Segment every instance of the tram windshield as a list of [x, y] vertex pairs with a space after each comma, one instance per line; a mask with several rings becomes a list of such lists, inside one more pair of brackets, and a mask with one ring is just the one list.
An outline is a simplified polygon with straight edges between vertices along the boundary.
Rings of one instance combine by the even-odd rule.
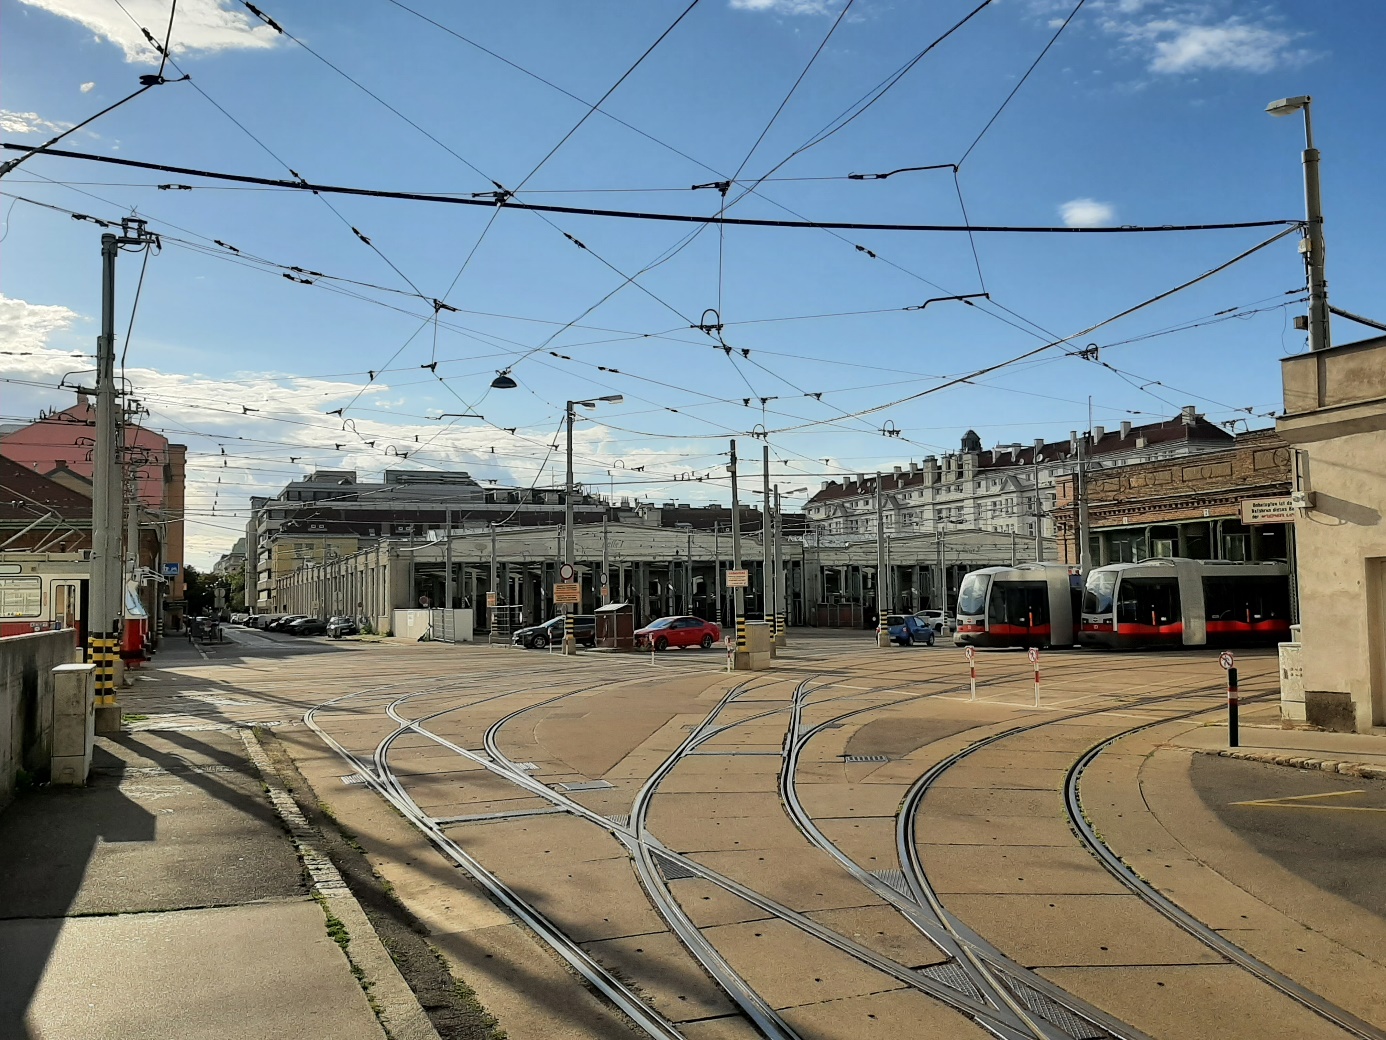
[[1115, 572], [1098, 570], [1090, 574], [1084, 591], [1082, 609], [1085, 614], [1111, 614], [1113, 607], [1113, 592], [1116, 586], [1117, 576]]
[[981, 615], [985, 610], [987, 590], [990, 579], [988, 575], [973, 572], [965, 575], [958, 594], [956, 609], [957, 615]]

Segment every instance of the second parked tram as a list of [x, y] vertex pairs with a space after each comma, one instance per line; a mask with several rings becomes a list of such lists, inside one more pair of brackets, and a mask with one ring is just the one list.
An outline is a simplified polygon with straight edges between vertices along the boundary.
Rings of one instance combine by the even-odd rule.
[[1081, 644], [1123, 649], [1141, 647], [1270, 645], [1290, 639], [1290, 602], [1289, 569], [1285, 563], [1240, 563], [1164, 558], [1098, 568], [1089, 573], [1084, 593], [1078, 639]]
[[1010, 567], [1000, 566], [980, 569], [966, 574], [959, 591], [956, 611], [957, 625], [954, 641], [957, 645], [992, 647], [1068, 646], [1073, 645], [1082, 589], [1078, 584], [1077, 569], [1064, 564], [1048, 563], [1028, 563]]

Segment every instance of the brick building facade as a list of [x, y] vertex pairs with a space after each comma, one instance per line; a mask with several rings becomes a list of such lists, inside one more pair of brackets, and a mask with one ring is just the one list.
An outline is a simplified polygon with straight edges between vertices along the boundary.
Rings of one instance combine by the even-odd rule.
[[[1291, 552], [1289, 524], [1242, 524], [1241, 501], [1288, 496], [1292, 477], [1292, 450], [1272, 428], [1242, 434], [1230, 447], [1189, 457], [1142, 463], [1088, 475], [1088, 507], [1092, 566], [1170, 556], [1234, 561], [1287, 560]], [[1055, 511], [1061, 561], [1075, 564], [1079, 561], [1076, 476], [1068, 475], [1058, 481]]]

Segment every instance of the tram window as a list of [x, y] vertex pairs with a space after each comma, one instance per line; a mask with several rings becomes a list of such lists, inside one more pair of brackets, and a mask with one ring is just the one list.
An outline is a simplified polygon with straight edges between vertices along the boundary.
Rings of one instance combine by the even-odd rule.
[[41, 613], [41, 579], [36, 576], [0, 578], [0, 617], [13, 618], [39, 617]]
[[1113, 606], [1112, 596], [1118, 576], [1113, 572], [1092, 572], [1084, 589], [1082, 609], [1085, 614], [1110, 614]]
[[975, 574], [969, 574], [964, 577], [958, 596], [956, 611], [958, 615], [977, 615], [983, 613], [986, 602], [987, 585], [989, 580], [987, 576]]
[[1151, 625], [1168, 624], [1180, 619], [1180, 602], [1177, 578], [1123, 578], [1118, 591], [1116, 610], [1117, 622]]
[[1289, 618], [1289, 595], [1288, 578], [1281, 576], [1229, 576], [1204, 579], [1205, 610], [1208, 620], [1252, 622], [1262, 620]]

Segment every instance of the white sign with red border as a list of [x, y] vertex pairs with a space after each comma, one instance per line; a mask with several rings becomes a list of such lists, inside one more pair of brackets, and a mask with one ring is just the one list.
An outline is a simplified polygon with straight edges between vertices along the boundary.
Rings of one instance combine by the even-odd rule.
[[1234, 654], [1230, 651], [1223, 651], [1220, 655], [1219, 660], [1220, 666], [1225, 670], [1229, 670], [1235, 667], [1235, 659]]

